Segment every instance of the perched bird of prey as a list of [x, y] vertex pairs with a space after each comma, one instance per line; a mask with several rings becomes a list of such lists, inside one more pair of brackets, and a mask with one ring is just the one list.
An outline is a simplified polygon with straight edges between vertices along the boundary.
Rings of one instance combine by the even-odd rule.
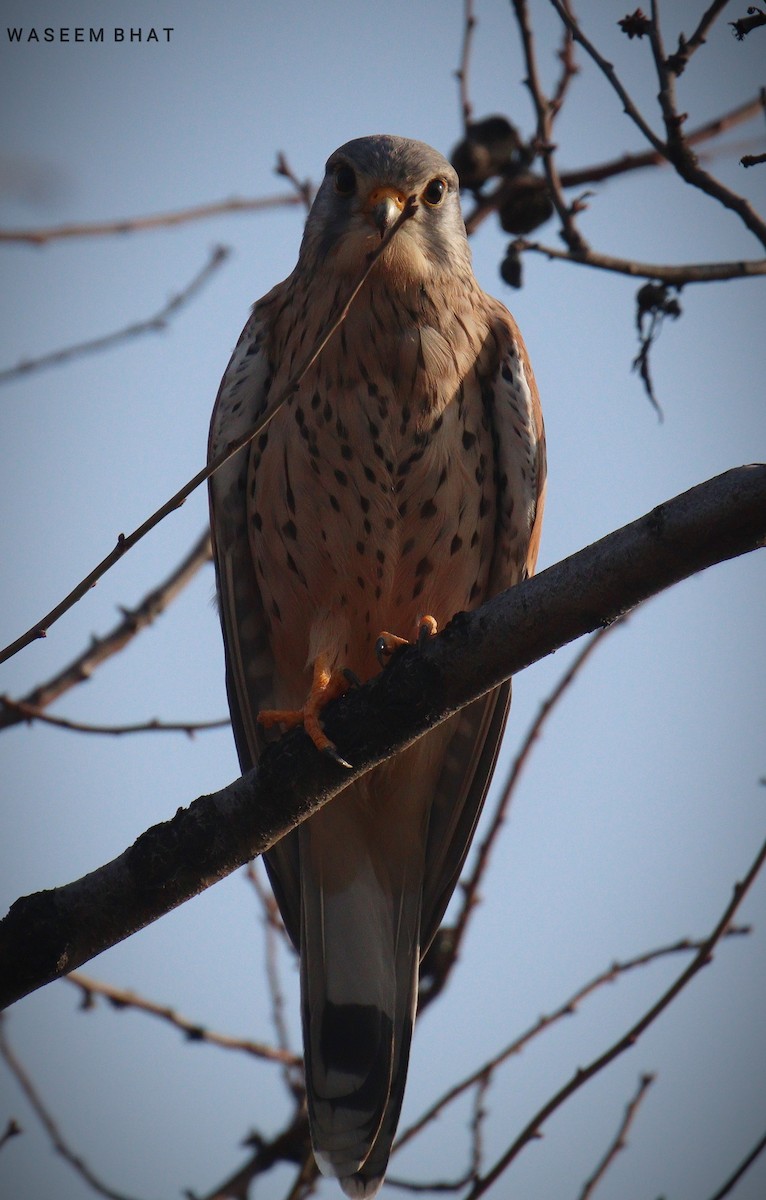
[[[332, 154], [307, 222], [296, 269], [254, 306], [221, 384], [212, 420], [211, 458], [248, 430], [279, 393], [290, 393], [263, 432], [210, 479], [211, 516], [231, 713], [242, 770], [250, 769], [279, 725], [302, 723], [320, 750], [334, 751], [321, 726], [321, 707], [348, 686], [348, 671], [364, 681], [380, 670], [375, 646], [383, 630], [382, 649], [432, 631], [532, 573], [538, 550], [545, 485], [544, 434], [537, 390], [519, 330], [505, 306], [483, 293], [474, 277], [459, 202], [457, 175], [446, 159], [424, 143], [383, 134], [350, 141]], [[492, 773], [507, 714], [510, 683], [474, 703], [348, 787], [270, 851], [266, 863], [287, 930], [300, 953], [303, 1032], [309, 1121], [316, 1162], [353, 1197], [373, 1197], [382, 1185], [402, 1102], [417, 995], [419, 964], [439, 925], [462, 867]], [[287, 388], [357, 284], [369, 257], [406, 208], [414, 210], [388, 240], [340, 326], [292, 392]]]

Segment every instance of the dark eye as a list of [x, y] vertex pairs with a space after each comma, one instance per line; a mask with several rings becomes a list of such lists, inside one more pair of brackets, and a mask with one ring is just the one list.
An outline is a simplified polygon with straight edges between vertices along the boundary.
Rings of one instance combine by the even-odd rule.
[[441, 178], [435, 178], [429, 182], [422, 194], [422, 198], [426, 204], [432, 207], [438, 206], [444, 198], [448, 190], [446, 181]]
[[338, 194], [345, 197], [352, 196], [356, 189], [356, 178], [354, 170], [346, 164], [341, 164], [336, 168], [334, 176], [335, 189]]

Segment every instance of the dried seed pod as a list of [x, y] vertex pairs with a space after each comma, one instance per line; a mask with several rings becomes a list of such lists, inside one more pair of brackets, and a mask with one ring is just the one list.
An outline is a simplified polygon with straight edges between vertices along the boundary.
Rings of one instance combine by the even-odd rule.
[[504, 116], [494, 115], [469, 124], [465, 138], [452, 151], [451, 160], [460, 178], [461, 187], [477, 191], [490, 177], [504, 174], [514, 166], [514, 161], [521, 146], [521, 140], [517, 130]]
[[543, 177], [531, 172], [522, 172], [509, 183], [508, 191], [499, 208], [500, 223], [504, 231], [520, 236], [528, 234], [540, 226], [552, 216], [554, 210], [547, 183]]

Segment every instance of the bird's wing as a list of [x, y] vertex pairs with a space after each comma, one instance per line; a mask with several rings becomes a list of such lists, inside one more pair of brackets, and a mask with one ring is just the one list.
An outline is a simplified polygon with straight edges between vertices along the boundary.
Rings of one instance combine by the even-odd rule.
[[[256, 721], [259, 710], [272, 706], [275, 668], [248, 536], [245, 495], [250, 446], [244, 447], [213, 475], [209, 483], [211, 527], [226, 664], [226, 685], [236, 746], [243, 773], [256, 763], [267, 737]], [[211, 421], [208, 456], [210, 461], [229, 444], [252, 428], [266, 409], [272, 372], [265, 341], [271, 314], [280, 299], [285, 285], [279, 285], [256, 305], [238, 342], [221, 383]], [[296, 839], [287, 837], [267, 857], [267, 864], [288, 931], [297, 946], [300, 923], [300, 895]]]
[[[492, 374], [483, 379], [483, 400], [493, 434], [495, 453], [495, 477], [498, 489], [495, 545], [488, 586], [488, 597], [497, 594], [534, 572], [539, 544], [545, 494], [546, 467], [544, 430], [538, 392], [523, 340], [513, 318], [499, 302], [486, 297], [496, 353]], [[439, 926], [463, 866], [490, 783], [500, 747], [511, 698], [510, 680], [464, 709], [452, 719], [454, 728], [432, 803], [428, 834], [421, 923], [421, 954], [426, 951]]]

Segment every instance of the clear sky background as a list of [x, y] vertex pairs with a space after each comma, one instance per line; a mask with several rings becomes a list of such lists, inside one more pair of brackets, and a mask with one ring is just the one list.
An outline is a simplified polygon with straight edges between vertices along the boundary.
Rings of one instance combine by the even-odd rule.
[[[607, 639], [551, 720], [526, 772], [485, 883], [482, 905], [451, 988], [416, 1029], [403, 1123], [613, 960], [711, 930], [764, 836], [766, 558], [757, 554], [710, 570], [649, 603]], [[415, 136], [448, 153], [461, 134], [456, 84], [463, 5], [410, 0], [311, 3], [3, 0], [0, 34], [0, 226], [16, 228], [141, 215], [223, 199], [284, 192], [272, 169], [282, 150], [299, 176], [319, 181], [327, 155], [345, 139], [377, 131]], [[218, 242], [233, 249], [227, 264], [166, 330], [0, 387], [0, 642], [18, 636], [203, 463], [211, 403], [250, 304], [293, 268], [304, 218], [297, 207], [115, 237], [0, 246], [0, 368], [151, 315], [194, 276]], [[523, 291], [513, 293], [497, 276], [505, 238], [490, 220], [473, 241], [478, 280], [513, 309], [527, 340], [543, 398], [549, 442], [550, 489], [540, 566], [552, 563], [708, 477], [766, 456], [763, 280], [685, 289], [682, 320], [666, 324], [652, 362], [666, 421], [659, 423], [633, 373], [635, 281], [527, 258]], [[739, 915], [755, 932], [729, 943], [639, 1044], [577, 1095], [495, 1189], [496, 1197], [575, 1197], [607, 1146], [642, 1071], [658, 1077], [599, 1196], [708, 1200], [766, 1127], [766, 879], [759, 880]], [[243, 1159], [247, 1131], [278, 1132], [289, 1110], [277, 1068], [183, 1039], [139, 1012], [79, 1012], [76, 989], [60, 981], [15, 1006], [5, 1029], [71, 1144], [114, 1189], [146, 1200], [208, 1191]], [[36, 726], [7, 730], [0, 739], [0, 908], [22, 894], [76, 878], [120, 853], [142, 830], [238, 774], [231, 732], [103, 738]], [[271, 1040], [259, 908], [240, 872], [85, 968], [224, 1032]], [[53, 710], [80, 721], [201, 720], [226, 714], [222, 654], [209, 566], [160, 621]], [[662, 170], [599, 186], [580, 225], [595, 248], [655, 263], [759, 257], [759, 246], [737, 220]], [[679, 958], [624, 977], [499, 1072], [487, 1097], [486, 1155], [491, 1163], [553, 1091], [629, 1026], [683, 967]], [[134, 550], [50, 634], [4, 667], [0, 690], [17, 696], [55, 672], [160, 580], [204, 527], [207, 500], [201, 491]], [[477, 116], [503, 111], [529, 135], [533, 120], [513, 14], [504, 0], [479, 0], [470, 89]], [[0, 1127], [15, 1115], [25, 1130], [0, 1152], [0, 1194], [14, 1200], [84, 1200], [94, 1194], [56, 1155], [19, 1090], [1, 1067]], [[681, 101], [695, 125], [753, 96], [764, 82], [764, 32], [738, 44], [722, 20], [681, 80]], [[585, 63], [555, 130], [564, 169], [644, 148], [606, 83]], [[583, 23], [659, 130], [649, 46], [619, 34], [626, 3], [582, 1]], [[392, 1164], [392, 1173], [423, 1179], [458, 1177], [467, 1163], [466, 1104], [457, 1105]], [[174, 27], [170, 44], [8, 44], [6, 25], [137, 27]], [[577, 650], [573, 646], [519, 676], [499, 781], [535, 712]], [[741, 169], [739, 154], [763, 150], [762, 120], [724, 140], [735, 144], [712, 164], [723, 180], [763, 204], [765, 168]], [[533, 3], [544, 83], [557, 77], [552, 9]], [[667, 44], [692, 31], [704, 4], [664, 3]], [[286, 955], [282, 965], [290, 1029], [297, 1045], [297, 973]], [[292, 1173], [285, 1167], [257, 1183], [258, 1200], [282, 1198]], [[766, 1195], [766, 1162], [758, 1164], [734, 1193], [741, 1200]]]

